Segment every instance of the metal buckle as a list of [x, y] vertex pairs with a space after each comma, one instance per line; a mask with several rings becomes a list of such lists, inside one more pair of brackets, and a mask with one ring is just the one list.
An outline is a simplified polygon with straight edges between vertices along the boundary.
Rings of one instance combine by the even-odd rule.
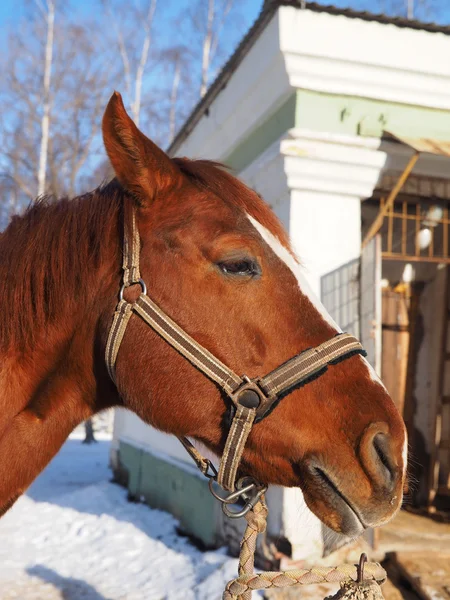
[[147, 293], [147, 288], [145, 283], [142, 278], [137, 281], [132, 282], [126, 286], [122, 285], [119, 292], [119, 301], [123, 301], [124, 290], [133, 285], [137, 285], [138, 284], [141, 286], [142, 294], [146, 295]]
[[231, 399], [235, 405], [239, 404], [250, 409], [258, 409], [263, 403], [269, 399], [262, 388], [261, 388], [257, 379], [253, 380], [246, 375], [242, 375], [243, 382], [238, 389], [231, 394]]
[[[243, 477], [236, 483], [236, 490], [224, 497], [221, 496], [214, 491], [215, 478], [210, 478], [209, 483], [209, 488], [213, 496], [222, 503], [222, 509], [225, 515], [230, 518], [239, 518], [246, 515], [249, 511], [253, 509], [256, 504], [267, 489], [267, 487], [260, 484], [250, 477]], [[240, 500], [244, 501], [244, 508], [238, 511], [234, 511], [229, 508], [229, 505], [235, 504]]]

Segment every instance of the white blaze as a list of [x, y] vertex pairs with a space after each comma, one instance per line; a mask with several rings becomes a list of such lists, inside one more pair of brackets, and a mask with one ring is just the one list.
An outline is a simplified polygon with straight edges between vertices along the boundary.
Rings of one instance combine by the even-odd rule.
[[[291, 271], [297, 280], [300, 290], [310, 301], [326, 322], [332, 326], [336, 332], [342, 333], [342, 329], [338, 326], [311, 288], [301, 266], [293, 253], [288, 250], [272, 233], [251, 216], [247, 215], [252, 224], [272, 250], [284, 263]], [[377, 383], [385, 387], [375, 370], [363, 356], [359, 356], [359, 358], [367, 368], [370, 378]]]
[[250, 221], [260, 234], [264, 240], [278, 257], [286, 264], [296, 278], [301, 291], [310, 301], [327, 323], [329, 323], [337, 332], [341, 333], [342, 331], [329, 314], [323, 305], [317, 297], [310, 286], [300, 264], [295, 257], [274, 235], [251, 216], [247, 215]]
[[407, 464], [408, 454], [408, 437], [406, 431], [405, 432], [405, 437], [404, 444], [402, 452], [403, 462], [403, 467], [406, 471]]

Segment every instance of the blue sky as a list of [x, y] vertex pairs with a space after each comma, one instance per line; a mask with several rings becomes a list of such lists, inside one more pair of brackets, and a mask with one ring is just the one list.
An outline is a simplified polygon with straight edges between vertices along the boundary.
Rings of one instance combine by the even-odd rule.
[[[22, 19], [27, 17], [30, 12], [36, 10], [33, 0], [0, 0], [0, 53], [4, 53], [7, 49], [8, 33], [15, 30]], [[243, 18], [236, 35], [231, 35], [227, 49], [231, 53], [242, 36], [256, 19], [262, 7], [263, 0], [235, 0], [233, 10], [237, 7]], [[67, 17], [73, 22], [81, 21], [87, 17], [98, 17], [103, 9], [101, 5], [101, 0], [60, 0], [57, 6], [62, 7]], [[168, 29], [161, 32], [176, 45], [177, 37], [181, 38], [181, 32], [168, 28], [171, 21], [170, 17], [177, 13], [181, 14], [191, 0], [158, 0], [157, 10], [160, 20], [161, 26]], [[127, 0], [123, 0], [123, 4], [127, 6]], [[134, 4], [140, 0], [134, 0]]]
[[[5, 50], [8, 30], [14, 27], [33, 5], [33, 0], [0, 0], [0, 50]], [[450, 23], [450, 3], [446, 0], [415, 0], [417, 8], [416, 18], [426, 21], [435, 21], [445, 24]], [[376, 13], [383, 12], [389, 5], [394, 3], [400, 6], [404, 1], [405, 7], [408, 0], [317, 0], [323, 4], [330, 4], [340, 7], [350, 7], [358, 10], [368, 10]], [[59, 4], [65, 7], [66, 12], [70, 14], [72, 20], [92, 15], [100, 9], [100, 2], [93, 0], [65, 0]], [[246, 29], [252, 24], [260, 12], [264, 0], [236, 0], [235, 5], [240, 4], [245, 23]], [[158, 11], [163, 7], [166, 14], [181, 8], [189, 3], [189, 0], [159, 0]], [[124, 0], [125, 5], [128, 0]]]

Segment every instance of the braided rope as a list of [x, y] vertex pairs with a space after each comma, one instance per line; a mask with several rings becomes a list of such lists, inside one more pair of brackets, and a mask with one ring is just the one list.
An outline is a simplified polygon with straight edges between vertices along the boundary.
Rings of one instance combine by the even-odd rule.
[[[273, 588], [284, 588], [299, 585], [327, 583], [338, 583], [346, 581], [356, 581], [358, 577], [357, 567], [349, 564], [338, 567], [317, 567], [309, 569], [301, 569], [278, 572], [271, 572], [253, 573], [257, 534], [265, 532], [268, 510], [263, 497], [246, 516], [247, 525], [241, 545], [239, 561], [239, 576], [228, 583], [223, 594], [223, 600], [250, 600], [252, 591]], [[385, 582], [387, 572], [377, 563], [366, 563], [364, 569], [364, 580], [373, 580], [379, 583]]]
[[[263, 533], [266, 529], [266, 522], [268, 513], [268, 509], [263, 496], [253, 509], [246, 514], [247, 526], [241, 544], [239, 563], [239, 578], [253, 577], [254, 561], [257, 537], [259, 533]], [[251, 588], [240, 595], [240, 600], [251, 600]]]
[[[357, 577], [356, 567], [352, 565], [344, 565], [340, 567], [317, 567], [310, 569], [291, 570], [282, 572], [266, 572], [255, 574], [243, 575], [229, 582], [223, 595], [223, 600], [246, 600], [245, 594], [251, 593], [251, 591], [273, 588], [283, 588], [298, 585], [329, 583], [338, 583], [351, 580], [356, 581]], [[365, 567], [365, 577], [380, 583], [386, 579], [386, 574], [383, 568], [377, 563], [367, 563]]]

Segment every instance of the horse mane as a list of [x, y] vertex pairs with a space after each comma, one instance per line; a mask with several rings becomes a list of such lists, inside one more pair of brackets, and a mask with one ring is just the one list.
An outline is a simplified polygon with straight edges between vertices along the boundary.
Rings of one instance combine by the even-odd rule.
[[[0, 237], [0, 279], [4, 283], [0, 288], [0, 304], [3, 314], [0, 320], [0, 349], [12, 344], [23, 350], [35, 341], [35, 337], [65, 307], [75, 312], [79, 306], [85, 306], [87, 290], [99, 287], [94, 278], [95, 272], [104, 259], [104, 249], [108, 240], [122, 238], [123, 216], [131, 212], [123, 209], [124, 203], [133, 201], [117, 181], [113, 180], [91, 192], [72, 199], [64, 198], [56, 201], [50, 197], [44, 197], [32, 203], [23, 215], [13, 217], [10, 224]], [[260, 196], [227, 171], [222, 164], [213, 161], [175, 158], [175, 162], [183, 174], [200, 189], [214, 194], [228, 204], [248, 213], [275, 235], [286, 248], [290, 248], [288, 237], [281, 223]], [[109, 256], [108, 260], [120, 276], [119, 245], [116, 254]]]
[[240, 180], [230, 173], [227, 167], [221, 163], [209, 160], [192, 160], [185, 158], [173, 158], [174, 161], [185, 176], [202, 189], [213, 193], [227, 203], [245, 211], [273, 234], [291, 252], [290, 242], [286, 230], [269, 206], [258, 193], [251, 189]]
[[[87, 300], [85, 296], [88, 285], [98, 287], [98, 282], [93, 281], [93, 267], [99, 266], [103, 256], [102, 249], [108, 239], [118, 231], [119, 215], [122, 211], [124, 192], [115, 180], [89, 193], [72, 199], [64, 198], [56, 201], [50, 197], [43, 197], [32, 203], [23, 215], [13, 217], [9, 225], [0, 237], [0, 278], [4, 284], [0, 287], [0, 304], [3, 313], [0, 322], [0, 347], [4, 348], [11, 344], [22, 350], [34, 342], [36, 335], [60, 313], [62, 307], [73, 307], [74, 311]], [[116, 267], [119, 273], [120, 265], [119, 261]]]

